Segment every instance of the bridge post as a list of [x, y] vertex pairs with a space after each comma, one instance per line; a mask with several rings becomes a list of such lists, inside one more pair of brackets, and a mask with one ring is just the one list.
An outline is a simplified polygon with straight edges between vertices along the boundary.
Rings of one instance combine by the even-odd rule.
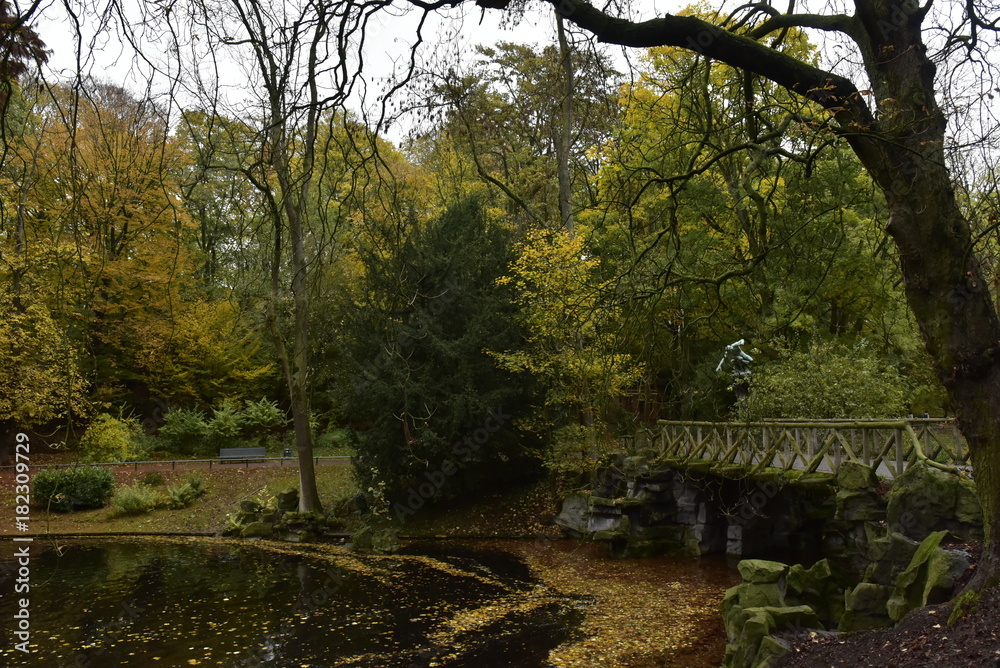
[[894, 477], [897, 477], [903, 473], [905, 460], [904, 455], [904, 451], [903, 430], [898, 428], [894, 430], [895, 434], [896, 456], [896, 472]]
[[836, 438], [836, 432], [835, 430], [831, 442], [831, 446], [833, 449], [833, 472], [836, 474], [839, 470], [842, 460], [842, 444], [839, 438]]

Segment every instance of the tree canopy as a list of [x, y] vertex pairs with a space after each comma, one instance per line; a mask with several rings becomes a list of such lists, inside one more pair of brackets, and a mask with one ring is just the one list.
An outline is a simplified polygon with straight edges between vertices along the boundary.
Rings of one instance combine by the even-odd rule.
[[[0, 280], [10, 287], [3, 359], [19, 368], [34, 412], [7, 398], [8, 419], [82, 418], [101, 405], [147, 405], [156, 394], [198, 408], [267, 391], [289, 410], [302, 470], [302, 511], [321, 507], [310, 470], [318, 400], [327, 421], [382, 435], [366, 445], [375, 458], [409, 452], [395, 478], [403, 481], [473, 418], [461, 396], [489, 396], [517, 372], [537, 383], [538, 395], [516, 420], [526, 425], [544, 414], [553, 429], [633, 428], [638, 419], [668, 415], [725, 416], [734, 404], [711, 371], [723, 344], [746, 335], [763, 363], [781, 367], [784, 349], [868, 341], [875, 369], [889, 366], [928, 402], [951, 406], [969, 443], [985, 513], [987, 545], [975, 585], [1000, 579], [1000, 326], [995, 297], [996, 239], [991, 106], [995, 77], [996, 7], [976, 3], [863, 0], [818, 12], [760, 4], [692, 9], [643, 19], [628, 6], [549, 0], [558, 26], [554, 45], [486, 44], [467, 63], [420, 61], [427, 17], [462, 0], [354, 3], [313, 0], [275, 4], [194, 0], [134, 7], [110, 0], [89, 10], [136, 51], [136, 63], [153, 76], [145, 95], [86, 77], [54, 84], [36, 73], [48, 54], [29, 25], [37, 5], [20, 15], [4, 3], [4, 138]], [[375, 24], [402, 5], [422, 16], [410, 51], [373, 107], [349, 108], [370, 86], [365, 45]], [[442, 266], [456, 266], [465, 251], [480, 271], [461, 276], [474, 300], [457, 300], [417, 332], [407, 315], [440, 303]], [[330, 394], [339, 377], [388, 358], [377, 392]], [[393, 148], [384, 135], [398, 103], [424, 114], [406, 145]], [[621, 77], [594, 42], [642, 50]], [[477, 0], [477, 6], [517, 20], [527, 6], [505, 0]], [[235, 65], [251, 85], [237, 92], [221, 73]], [[483, 461], [511, 453], [499, 438]], [[477, 214], [462, 203], [472, 193], [483, 203]], [[25, 337], [59, 351], [37, 353]], [[448, 385], [469, 377], [469, 391]]]

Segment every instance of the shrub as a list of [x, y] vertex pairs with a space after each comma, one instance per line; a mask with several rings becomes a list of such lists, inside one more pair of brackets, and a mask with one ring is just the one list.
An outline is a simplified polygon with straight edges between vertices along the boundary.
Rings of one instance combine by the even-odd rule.
[[337, 430], [328, 431], [317, 434], [314, 440], [314, 450], [318, 452], [321, 451], [325, 454], [337, 453], [340, 454], [350, 454], [352, 451], [352, 444], [350, 432], [345, 429], [335, 429]]
[[206, 433], [210, 444], [214, 447], [226, 447], [238, 439], [246, 418], [236, 403], [226, 401], [214, 409], [212, 418], [207, 422]]
[[129, 516], [148, 513], [162, 503], [162, 495], [148, 486], [141, 484], [136, 484], [132, 486], [123, 486], [116, 490], [110, 502], [114, 515]]
[[259, 402], [253, 402], [246, 399], [243, 412], [246, 429], [250, 431], [256, 431], [282, 425], [287, 422], [287, 417], [284, 412], [280, 410], [276, 403], [263, 398]]
[[186, 507], [206, 492], [202, 478], [196, 474], [189, 477], [183, 484], [168, 488], [167, 493], [167, 498], [165, 505], [172, 509], [177, 509]]
[[114, 462], [127, 461], [136, 459], [139, 453], [139, 444], [137, 438], [142, 433], [138, 421], [133, 418], [116, 418], [106, 413], [101, 413], [94, 418], [83, 435], [80, 442], [82, 454], [90, 461], [97, 462]]
[[69, 469], [45, 469], [35, 474], [33, 481], [33, 493], [36, 500], [55, 510], [70, 511], [78, 509], [103, 507], [112, 496], [114, 488], [114, 481], [111, 471], [103, 467], [86, 466]]
[[164, 423], [159, 430], [159, 439], [164, 442], [167, 449], [178, 454], [193, 454], [203, 447], [208, 428], [203, 415], [200, 411], [179, 408], [169, 411], [164, 417]]
[[905, 414], [906, 382], [892, 365], [869, 349], [863, 341], [851, 347], [834, 344], [812, 346], [809, 350], [785, 353], [776, 361], [761, 365], [759, 373], [755, 375], [746, 408], [748, 418], [806, 418], [819, 419], [842, 418], [881, 418], [898, 417]]

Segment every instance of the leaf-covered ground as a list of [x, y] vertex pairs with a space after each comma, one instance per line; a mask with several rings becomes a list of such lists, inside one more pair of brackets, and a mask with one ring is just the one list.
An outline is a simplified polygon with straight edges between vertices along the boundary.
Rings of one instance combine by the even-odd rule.
[[[178, 470], [158, 469], [165, 481], [161, 489], [183, 482], [188, 475], [197, 474], [203, 479], [208, 492], [187, 508], [175, 510], [157, 510], [147, 514], [130, 517], [115, 517], [109, 508], [63, 513], [47, 512], [36, 504], [31, 507], [30, 534], [118, 533], [203, 532], [216, 533], [225, 527], [227, 515], [235, 510], [239, 501], [266, 491], [276, 493], [291, 487], [298, 487], [298, 467], [243, 467], [236, 463]], [[354, 489], [350, 466], [340, 465], [316, 466], [317, 481], [322, 499], [329, 503], [351, 493]], [[10, 469], [0, 470], [0, 508], [13, 509], [15, 498], [14, 472]], [[130, 485], [152, 470], [148, 465], [137, 470], [126, 466], [112, 468], [116, 485]], [[0, 523], [0, 535], [13, 535], [18, 533], [12, 522]]]

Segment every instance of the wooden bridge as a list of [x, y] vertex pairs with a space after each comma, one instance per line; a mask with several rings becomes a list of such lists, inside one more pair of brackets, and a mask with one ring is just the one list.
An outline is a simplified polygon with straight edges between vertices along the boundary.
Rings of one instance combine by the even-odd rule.
[[968, 448], [954, 421], [938, 419], [901, 419], [897, 420], [769, 420], [757, 422], [731, 423], [660, 421], [655, 428], [642, 430], [624, 444], [630, 452], [653, 451], [661, 459], [681, 464], [692, 464], [709, 460], [719, 467], [749, 467], [750, 474], [773, 470], [836, 473], [844, 461], [856, 461], [869, 465], [885, 478], [895, 478], [917, 461], [946, 470], [970, 472]]

